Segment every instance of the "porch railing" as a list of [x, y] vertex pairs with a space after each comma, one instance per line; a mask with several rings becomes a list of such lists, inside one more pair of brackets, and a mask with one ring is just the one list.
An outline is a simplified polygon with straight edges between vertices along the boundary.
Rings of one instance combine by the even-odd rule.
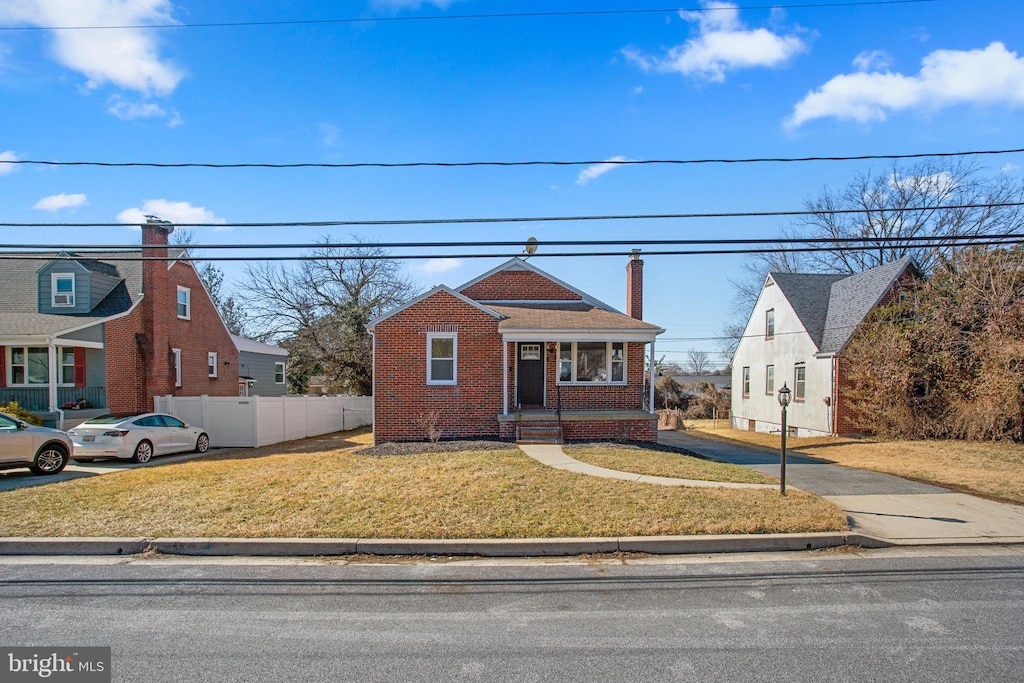
[[[22, 409], [35, 412], [43, 412], [49, 410], [48, 391], [47, 387], [17, 387], [13, 388], [0, 388], [0, 404], [6, 404], [12, 401], [17, 402]], [[57, 408], [69, 403], [85, 399], [91, 408], [106, 408], [106, 392], [105, 387], [59, 387], [57, 393], [58, 401]]]

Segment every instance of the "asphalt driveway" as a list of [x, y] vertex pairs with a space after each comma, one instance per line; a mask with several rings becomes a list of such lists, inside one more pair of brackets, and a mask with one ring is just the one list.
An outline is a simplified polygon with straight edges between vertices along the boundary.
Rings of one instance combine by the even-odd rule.
[[[836, 465], [827, 461], [787, 452], [787, 484], [817, 494], [839, 506], [847, 515], [854, 530], [899, 543], [933, 543], [1024, 542], [1024, 507], [995, 502], [886, 474]], [[779, 453], [700, 438], [676, 431], [659, 431], [659, 440], [662, 444], [678, 447], [714, 460], [741, 465], [774, 476], [779, 476]]]

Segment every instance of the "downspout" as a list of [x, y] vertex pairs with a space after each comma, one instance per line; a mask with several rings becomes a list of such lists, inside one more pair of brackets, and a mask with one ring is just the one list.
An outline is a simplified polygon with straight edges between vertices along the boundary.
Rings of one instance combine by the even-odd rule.
[[655, 414], [655, 357], [655, 339], [652, 337], [650, 351], [650, 374], [649, 401], [649, 411], [651, 415]]

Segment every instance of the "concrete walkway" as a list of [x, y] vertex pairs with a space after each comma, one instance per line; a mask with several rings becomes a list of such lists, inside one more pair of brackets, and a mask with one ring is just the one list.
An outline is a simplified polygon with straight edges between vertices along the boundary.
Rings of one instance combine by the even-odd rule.
[[[849, 518], [852, 530], [902, 544], [999, 543], [1024, 543], [1024, 507], [996, 502], [885, 474], [835, 465], [826, 461], [799, 455], [787, 454], [787, 483], [817, 494], [839, 506]], [[675, 431], [660, 431], [659, 443], [680, 448], [719, 461], [742, 465], [774, 476], [779, 476], [779, 454], [738, 445], [703, 439]]]
[[672, 486], [761, 489], [774, 487], [774, 485], [742, 483], [719, 482], [684, 479], [636, 474], [594, 466], [571, 458], [565, 453], [560, 445], [532, 445], [522, 444], [518, 447], [530, 457], [549, 467], [598, 477]]

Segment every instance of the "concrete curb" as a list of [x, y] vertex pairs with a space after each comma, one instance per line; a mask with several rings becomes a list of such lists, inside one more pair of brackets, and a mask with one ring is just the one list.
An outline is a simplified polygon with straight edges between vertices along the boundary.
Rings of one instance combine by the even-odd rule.
[[258, 539], [242, 538], [15, 538], [0, 538], [0, 555], [128, 555], [151, 552], [173, 555], [204, 556], [282, 556], [301, 557], [363, 554], [376, 555], [432, 555], [504, 557], [566, 556], [620, 552], [633, 552], [657, 554], [696, 554], [742, 552], [792, 551], [829, 548], [850, 545], [872, 548], [887, 547], [895, 544], [863, 534], [826, 533], [790, 534], [593, 538], [470, 539], [317, 539], [295, 538]]

